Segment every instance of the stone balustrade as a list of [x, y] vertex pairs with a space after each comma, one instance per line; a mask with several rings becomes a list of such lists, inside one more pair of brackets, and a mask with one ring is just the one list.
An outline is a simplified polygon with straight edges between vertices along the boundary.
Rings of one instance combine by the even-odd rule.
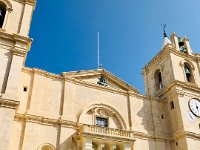
[[80, 128], [80, 133], [84, 133], [93, 134], [97, 135], [95, 134], [101, 135], [113, 137], [117, 137], [124, 138], [133, 139], [133, 133], [130, 131], [123, 130], [111, 128], [102, 127], [91, 125], [82, 125]]

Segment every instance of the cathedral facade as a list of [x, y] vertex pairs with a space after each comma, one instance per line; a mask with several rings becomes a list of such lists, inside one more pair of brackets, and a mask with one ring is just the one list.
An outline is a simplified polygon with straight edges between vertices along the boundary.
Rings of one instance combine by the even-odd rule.
[[31, 46], [32, 40], [29, 36], [29, 31], [33, 13], [35, 8], [36, 0], [0, 0], [0, 105], [0, 150], [200, 150], [200, 54], [194, 54], [186, 37], [179, 37], [173, 32], [170, 41], [165, 32], [163, 45], [160, 51], [143, 69], [143, 73], [145, 84], [146, 95], [140, 94], [138, 90], [125, 82], [106, 70], [101, 68], [95, 70], [91, 70], [71, 72], [64, 72], [60, 75], [34, 68], [24, 67], [26, 56]]

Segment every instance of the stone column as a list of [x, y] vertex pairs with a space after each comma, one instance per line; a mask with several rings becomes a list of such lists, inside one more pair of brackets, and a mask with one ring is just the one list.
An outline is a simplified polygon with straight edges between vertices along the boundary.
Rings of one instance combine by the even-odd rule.
[[133, 150], [133, 148], [132, 144], [124, 143], [122, 143], [118, 145], [118, 149], [121, 150]]
[[93, 140], [84, 138], [81, 140], [82, 146], [82, 150], [93, 150], [92, 145], [92, 141]]
[[116, 149], [116, 145], [111, 144], [113, 143], [110, 143], [106, 144], [106, 150], [115, 150]]
[[129, 144], [124, 144], [124, 150], [133, 150], [131, 148], [133, 147]]
[[105, 146], [105, 144], [99, 143], [97, 145], [97, 150], [102, 150]]

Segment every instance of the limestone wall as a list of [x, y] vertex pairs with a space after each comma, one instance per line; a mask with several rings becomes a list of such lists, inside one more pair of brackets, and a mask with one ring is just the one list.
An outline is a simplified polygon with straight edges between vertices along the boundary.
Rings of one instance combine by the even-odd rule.
[[0, 150], [7, 150], [9, 146], [9, 142], [11, 139], [12, 128], [14, 115], [15, 114], [15, 110], [11, 109], [5, 108], [0, 107], [0, 121], [1, 125], [0, 136], [1, 141], [0, 139]]

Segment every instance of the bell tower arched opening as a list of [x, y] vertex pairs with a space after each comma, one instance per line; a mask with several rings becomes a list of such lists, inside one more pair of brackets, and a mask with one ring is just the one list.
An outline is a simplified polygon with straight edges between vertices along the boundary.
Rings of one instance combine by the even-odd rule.
[[162, 76], [160, 69], [157, 69], [154, 74], [155, 86], [156, 91], [162, 88], [163, 87]]
[[0, 28], [2, 28], [4, 23], [6, 12], [6, 7], [7, 9], [6, 4], [4, 4], [1, 0], [0, 3]]
[[192, 71], [192, 69], [189, 63], [185, 62], [184, 65], [184, 69], [187, 82], [195, 83], [194, 82], [194, 77]]

